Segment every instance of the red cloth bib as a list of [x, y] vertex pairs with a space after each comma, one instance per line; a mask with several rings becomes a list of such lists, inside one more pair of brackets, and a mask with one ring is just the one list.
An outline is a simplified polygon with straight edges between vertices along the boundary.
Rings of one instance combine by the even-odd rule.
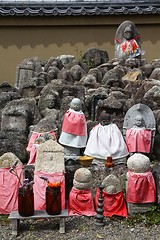
[[127, 54], [134, 53], [139, 47], [135, 39], [130, 39], [132, 40], [125, 41], [121, 44], [122, 52], [126, 52]]
[[[20, 186], [19, 182], [17, 177], [9, 172], [9, 168], [0, 168], [0, 214], [10, 214], [11, 211], [15, 211], [18, 210], [18, 190]], [[24, 166], [20, 165], [16, 167], [16, 170], [18, 175], [21, 180], [21, 184], [23, 181], [23, 173], [22, 169], [23, 167]]]
[[126, 142], [128, 149], [129, 152], [135, 152], [150, 153], [151, 143], [151, 130], [141, 129], [127, 129], [126, 134]]
[[127, 202], [136, 203], [148, 203], [155, 202], [156, 200], [156, 188], [154, 179], [152, 173], [149, 171], [145, 173], [135, 173], [131, 171], [128, 171], [128, 180], [127, 193], [126, 198]]
[[69, 200], [68, 205], [69, 215], [79, 215], [94, 216], [96, 213], [94, 207], [94, 202], [92, 196], [91, 190], [79, 190], [72, 187], [71, 191], [69, 195]]
[[62, 131], [70, 134], [81, 136], [85, 136], [86, 134], [86, 120], [84, 114], [78, 113], [73, 112], [68, 110], [68, 111], [65, 113], [62, 127]]
[[33, 185], [34, 195], [34, 204], [35, 210], [45, 210], [46, 208], [46, 203], [45, 196], [47, 184], [47, 182], [41, 179], [40, 180], [40, 176], [44, 176], [48, 178], [50, 182], [62, 181], [61, 190], [61, 203], [62, 209], [65, 209], [65, 179], [63, 173], [52, 173], [40, 172], [36, 171], [38, 172], [34, 172], [34, 180], [35, 184]]
[[[124, 217], [128, 217], [128, 214], [125, 199], [123, 193], [123, 192], [116, 193], [112, 194], [106, 193], [108, 192], [104, 192], [102, 193], [103, 199], [103, 204], [104, 204], [103, 208], [104, 210], [103, 215], [106, 217], [113, 217], [111, 216], [116, 215]], [[96, 209], [98, 205], [99, 192], [100, 192], [99, 188], [98, 187], [95, 198]]]

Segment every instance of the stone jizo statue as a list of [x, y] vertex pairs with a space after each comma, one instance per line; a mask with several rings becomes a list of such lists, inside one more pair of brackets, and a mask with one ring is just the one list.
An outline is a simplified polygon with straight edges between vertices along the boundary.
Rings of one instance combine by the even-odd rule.
[[154, 116], [150, 108], [147, 106], [143, 104], [138, 104], [131, 107], [126, 114], [125, 118], [124, 119], [124, 124], [123, 128], [127, 146], [130, 153], [143, 153], [148, 154], [151, 152], [153, 143], [154, 142], [155, 126], [155, 121]]
[[141, 55], [145, 53], [141, 49], [141, 42], [139, 33], [134, 23], [130, 21], [124, 21], [118, 28], [116, 32], [115, 39], [115, 57], [119, 59], [122, 58], [126, 59], [133, 58], [141, 58]]
[[156, 188], [154, 179], [153, 175], [151, 171], [151, 166], [150, 159], [145, 155], [140, 153], [136, 153], [134, 154], [128, 158], [127, 163], [128, 170], [127, 175], [127, 184], [126, 195], [126, 199], [128, 203], [140, 204], [145, 203], [143, 204], [150, 203], [154, 203], [156, 200]]
[[97, 213], [95, 211], [93, 198], [91, 189], [92, 183], [92, 173], [86, 168], [80, 168], [78, 169], [77, 169], [74, 175], [73, 184], [73, 186], [70, 192], [69, 197], [68, 207], [69, 211], [69, 215], [80, 215], [93, 216]]
[[[103, 197], [103, 208], [104, 210], [103, 215], [106, 217], [111, 217], [114, 215], [116, 215], [124, 217], [128, 217], [127, 209], [125, 200], [120, 180], [115, 176], [113, 174], [109, 174], [103, 181], [102, 184], [104, 187], [102, 195]], [[100, 192], [98, 188], [96, 192], [95, 201], [96, 205], [98, 205], [98, 198]]]
[[113, 160], [124, 158], [129, 154], [122, 134], [117, 125], [111, 122], [111, 116], [107, 113], [104, 110], [100, 115], [99, 120], [99, 124], [95, 126], [94, 127], [90, 132], [90, 133], [86, 148], [84, 152], [85, 155], [91, 156], [102, 161], [103, 163], [107, 158], [107, 157], [111, 156]]
[[65, 149], [65, 154], [66, 156], [73, 155], [80, 155], [80, 149], [84, 148], [86, 146], [87, 136], [87, 126], [85, 116], [83, 112], [82, 111], [82, 103], [80, 99], [79, 98], [75, 98], [71, 101], [69, 110], [65, 113], [62, 126], [62, 131], [59, 139], [59, 143], [63, 145]]

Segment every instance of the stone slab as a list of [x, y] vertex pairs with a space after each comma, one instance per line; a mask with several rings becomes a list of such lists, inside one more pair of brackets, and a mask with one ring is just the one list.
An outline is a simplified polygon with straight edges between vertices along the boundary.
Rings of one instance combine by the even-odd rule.
[[19, 232], [20, 220], [25, 219], [37, 219], [54, 218], [58, 218], [60, 219], [59, 230], [60, 233], [65, 233], [65, 217], [68, 217], [68, 209], [65, 209], [61, 211], [61, 214], [57, 215], [51, 215], [47, 214], [45, 210], [36, 210], [32, 216], [24, 217], [19, 215], [18, 211], [12, 211], [9, 216], [8, 219], [10, 219], [12, 224], [12, 235], [17, 236]]
[[131, 215], [133, 215], [135, 213], [143, 213], [147, 211], [156, 204], [154, 203], [140, 203], [142, 204], [138, 203], [127, 203], [128, 210], [128, 214]]

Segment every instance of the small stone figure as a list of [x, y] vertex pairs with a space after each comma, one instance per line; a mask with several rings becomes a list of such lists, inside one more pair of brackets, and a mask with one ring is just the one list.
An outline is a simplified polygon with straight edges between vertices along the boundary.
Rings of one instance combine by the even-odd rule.
[[116, 32], [115, 41], [115, 57], [119, 59], [120, 58], [128, 59], [129, 58], [138, 58], [140, 59], [143, 53], [141, 49], [141, 44], [139, 32], [138, 32], [134, 23], [130, 21], [124, 21], [118, 28]]
[[[151, 207], [151, 202], [152, 204], [156, 202], [156, 188], [154, 179], [153, 175], [151, 171], [150, 163], [150, 159], [146, 156], [140, 153], [136, 153], [134, 154], [128, 158], [127, 163], [128, 170], [127, 175], [127, 179], [126, 200], [128, 204], [129, 213], [133, 213], [133, 211], [144, 211], [148, 208], [146, 206]], [[135, 205], [132, 210], [132, 204], [141, 204], [141, 208], [140, 205], [137, 205], [137, 210]]]
[[[20, 160], [16, 155], [11, 152], [7, 152], [0, 156], [0, 214], [9, 214], [13, 211], [17, 211], [18, 209], [18, 198], [17, 196], [18, 190], [21, 185], [20, 183], [23, 182], [23, 165]], [[15, 172], [17, 174], [11, 174], [11, 170]]]
[[149, 107], [143, 104], [136, 104], [129, 109], [125, 116], [124, 121], [123, 128], [123, 132], [125, 136], [127, 146], [130, 153], [134, 153], [136, 152], [148, 154], [151, 152], [154, 140], [155, 130], [155, 119], [153, 113]]
[[103, 111], [100, 116], [99, 119], [99, 124], [94, 127], [90, 132], [90, 133], [86, 148], [84, 152], [85, 155], [91, 156], [95, 158], [100, 159], [104, 161], [108, 158], [107, 157], [111, 156], [113, 160], [125, 158], [129, 153], [128, 152], [127, 147], [124, 140], [121, 132], [115, 123], [111, 123], [111, 119], [110, 115]]
[[27, 147], [28, 148], [26, 148], [29, 154], [29, 157], [28, 164], [34, 164], [36, 159], [37, 148], [38, 148], [40, 144], [45, 142], [46, 141], [50, 139], [57, 141], [56, 135], [54, 131], [51, 130], [50, 132], [38, 132], [32, 131], [29, 140]]
[[152, 135], [151, 130], [147, 129], [145, 129], [143, 116], [139, 115], [138, 114], [135, 118], [135, 123], [132, 128], [127, 130], [126, 133], [126, 143], [128, 147], [129, 152], [137, 152], [146, 153], [150, 153], [151, 145], [151, 141]]
[[63, 122], [62, 127], [62, 131], [59, 139], [59, 143], [63, 145], [64, 145], [65, 151], [65, 155], [68, 156], [72, 155], [79, 156], [80, 154], [80, 149], [84, 148], [86, 146], [87, 136], [87, 126], [85, 117], [83, 112], [82, 111], [82, 103], [80, 99], [76, 98], [75, 98], [71, 101], [69, 110], [65, 113]]
[[[102, 183], [103, 187], [103, 191], [102, 195], [103, 199], [103, 208], [104, 210], [103, 215], [106, 217], [111, 217], [114, 215], [125, 217], [128, 217], [127, 207], [121, 185], [120, 181], [117, 177], [112, 174], [110, 174], [104, 179]], [[101, 190], [97, 189], [95, 199], [96, 207], [98, 204], [98, 199], [100, 191]]]
[[59, 96], [58, 92], [54, 91], [52, 91], [41, 95], [38, 103], [38, 106], [40, 110], [40, 114], [41, 112], [42, 117], [47, 117], [45, 116], [52, 115], [54, 112], [54, 114], [56, 117], [57, 120], [58, 116], [59, 110], [57, 110], [57, 104], [58, 100], [57, 100]]
[[34, 174], [34, 181], [35, 183], [33, 187], [34, 189], [34, 194], [35, 198], [34, 202], [35, 206], [35, 210], [44, 210], [46, 206], [46, 201], [45, 196], [47, 184], [47, 181], [41, 181], [43, 180], [39, 177], [42, 176], [48, 179], [52, 183], [61, 182], [61, 205], [63, 210], [65, 207], [65, 191], [64, 170], [65, 167], [64, 162], [64, 150], [62, 146], [52, 139], [50, 139], [42, 143], [41, 143], [37, 149]]
[[81, 168], [75, 171], [73, 182], [73, 186], [70, 192], [69, 197], [68, 207], [69, 211], [69, 215], [80, 215], [93, 216], [97, 213], [95, 211], [93, 198], [91, 190], [92, 180], [92, 175], [90, 171], [88, 169], [84, 168]]

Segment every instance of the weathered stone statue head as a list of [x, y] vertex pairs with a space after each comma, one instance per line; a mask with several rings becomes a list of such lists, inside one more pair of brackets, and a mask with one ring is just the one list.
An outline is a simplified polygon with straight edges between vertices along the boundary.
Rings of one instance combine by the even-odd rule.
[[121, 183], [120, 181], [115, 175], [111, 174], [109, 175], [103, 180], [102, 184], [104, 187], [103, 191], [108, 193], [110, 194], [117, 193], [122, 191]]
[[82, 110], [82, 103], [80, 99], [79, 98], [75, 98], [71, 101], [70, 106], [70, 108], [74, 110], [74, 111], [78, 111]]
[[77, 170], [76, 171], [74, 175], [73, 184], [74, 188], [78, 189], [79, 190], [86, 190], [90, 189], [92, 181], [92, 175], [90, 171], [91, 170], [89, 170], [86, 168], [81, 168]]
[[109, 114], [104, 111], [100, 114], [99, 119], [99, 121], [102, 126], [103, 126], [107, 125], [111, 123], [111, 118], [110, 114]]
[[134, 154], [128, 158], [127, 162], [127, 166], [130, 171], [137, 173], [144, 173], [150, 170], [150, 159], [145, 155], [140, 153], [136, 153]]
[[133, 126], [133, 128], [145, 128], [145, 123], [142, 115], [138, 114], [135, 118], [135, 122]]
[[133, 127], [135, 124], [138, 128], [138, 126], [142, 126], [146, 128], [147, 129], [151, 129], [153, 131], [155, 130], [156, 126], [155, 118], [153, 113], [151, 109], [146, 105], [139, 103], [140, 104], [133, 105], [127, 112], [124, 118], [123, 129], [129, 129]]
[[54, 91], [50, 92], [48, 94], [44, 94], [40, 97], [38, 105], [39, 108], [41, 113], [43, 114], [41, 115], [44, 115], [44, 111], [47, 109], [54, 109], [56, 107], [58, 95], [59, 95], [58, 92]]
[[134, 38], [134, 30], [132, 25], [129, 25], [124, 29], [123, 36], [126, 40], [130, 40]]

